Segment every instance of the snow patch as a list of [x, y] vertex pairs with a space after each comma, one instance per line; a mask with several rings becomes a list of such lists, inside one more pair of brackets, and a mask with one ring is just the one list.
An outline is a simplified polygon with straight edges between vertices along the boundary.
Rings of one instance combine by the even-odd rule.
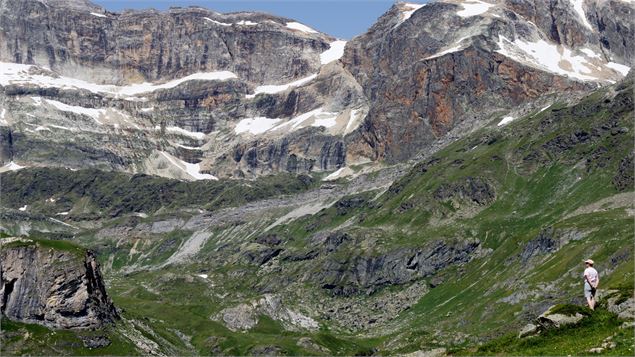
[[333, 112], [320, 112], [315, 115], [315, 119], [311, 126], [316, 127], [322, 126], [323, 127], [330, 128], [336, 125], [337, 124], [336, 120], [339, 113]]
[[0, 168], [0, 172], [12, 171], [16, 171], [25, 168], [25, 166], [18, 165], [18, 164], [12, 161], [8, 164], [7, 164]]
[[146, 108], [141, 108], [141, 111], [144, 112], [149, 112], [154, 111], [154, 107], [148, 107]]
[[307, 33], [317, 33], [319, 32], [301, 23], [297, 22], [288, 22], [285, 27], [295, 30], [301, 31]]
[[102, 109], [86, 108], [85, 107], [69, 105], [58, 101], [54, 100], [45, 99], [46, 103], [47, 103], [53, 106], [57, 109], [61, 111], [70, 112], [74, 113], [88, 116], [92, 118], [99, 124], [104, 124], [98, 119], [102, 115], [106, 113], [106, 109]]
[[27, 205], [23, 205], [25, 206], [19, 208], [19, 211], [26, 211], [26, 210], [28, 206]]
[[248, 132], [254, 135], [261, 134], [273, 128], [282, 119], [272, 119], [264, 117], [256, 117], [250, 118], [243, 119], [238, 123], [234, 129], [235, 133], [238, 134]]
[[456, 52], [462, 49], [462, 47], [461, 42], [468, 38], [467, 37], [463, 37], [454, 43], [454, 46], [425, 58], [426, 59], [431, 59], [435, 58], [451, 53]]
[[570, 0], [571, 3], [575, 11], [578, 15], [579, 18], [584, 26], [592, 30], [592, 27], [588, 20], [587, 20], [585, 12], [583, 8], [583, 6], [584, 0]]
[[[587, 81], [606, 80], [601, 73], [607, 71], [605, 67], [615, 69], [619, 68], [623, 70], [626, 66], [616, 64], [617, 66], [608, 64], [594, 63], [585, 57], [572, 54], [571, 50], [565, 47], [547, 42], [541, 39], [534, 42], [530, 42], [520, 39], [511, 41], [499, 34], [498, 48], [497, 52], [519, 62], [528, 64], [553, 73], [581, 80]], [[617, 71], [621, 73], [625, 72]]]
[[490, 7], [495, 6], [489, 3], [478, 0], [472, 1], [467, 1], [460, 4], [463, 8], [463, 10], [458, 11], [456, 15], [463, 17], [469, 17], [479, 15], [488, 11]]
[[345, 135], [351, 132], [359, 126], [360, 118], [361, 120], [361, 114], [360, 116], [361, 109], [352, 109], [350, 113], [349, 120], [345, 129], [344, 134]]
[[516, 119], [517, 118], [515, 118], [511, 116], [506, 116], [496, 125], [499, 126], [503, 126], [511, 122]]
[[236, 24], [240, 25], [249, 26], [253, 26], [258, 25], [258, 23], [247, 20], [242, 20], [236, 23]]
[[218, 180], [218, 178], [212, 175], [208, 174], [204, 174], [200, 172], [200, 164], [194, 164], [186, 162], [175, 157], [165, 152], [161, 151], [160, 152], [168, 161], [181, 170], [185, 172], [192, 178], [195, 180], [204, 180], [209, 179], [214, 180]]
[[605, 65], [608, 67], [620, 73], [624, 76], [626, 76], [628, 73], [630, 69], [630, 67], [620, 64], [613, 62], [609, 62]]
[[69, 131], [74, 132], [78, 131], [78, 129], [74, 128], [64, 127], [66, 126], [61, 126], [57, 125], [49, 124], [49, 126], [57, 129]]
[[173, 126], [169, 126], [171, 127], [166, 127], [165, 130], [170, 133], [178, 134], [200, 140], [204, 139], [206, 137], [206, 133], [188, 131], [188, 130], [179, 127]]
[[297, 87], [309, 82], [316, 78], [318, 74], [314, 74], [309, 76], [295, 81], [290, 83], [278, 85], [265, 85], [259, 86], [254, 90], [254, 94], [246, 95], [246, 98], [254, 98], [258, 94], [262, 93], [273, 94], [281, 92], [293, 87]]
[[322, 181], [333, 181], [343, 177], [349, 176], [353, 174], [353, 170], [347, 167], [342, 167], [322, 179]]
[[594, 51], [588, 48], [583, 48], [579, 50], [588, 56], [588, 57], [595, 58], [601, 58], [601, 56]]
[[69, 212], [67, 211], [65, 212], [60, 212], [55, 215], [65, 216], [69, 214]]
[[204, 19], [211, 22], [221, 26], [232, 26], [232, 24], [223, 22], [220, 22], [207, 17], [204, 17]]
[[89, 14], [97, 17], [106, 18], [107, 16], [103, 14], [93, 12], [89, 12], [91, 13]]
[[[109, 94], [119, 97], [128, 97], [157, 90], [173, 88], [187, 81], [194, 80], [199, 80], [222, 81], [237, 78], [235, 74], [229, 71], [202, 72], [196, 73], [177, 79], [160, 84], [150, 83], [144, 83], [121, 86], [98, 84], [68, 77], [39, 74], [29, 74], [30, 68], [39, 68], [37, 66], [12, 63], [0, 62], [0, 85], [5, 86], [13, 84], [20, 84], [33, 85], [41, 87], [47, 87], [88, 90], [93, 93], [100, 93]], [[132, 100], [148, 100], [145, 98], [125, 98]]]
[[0, 125], [9, 125], [8, 121], [5, 120], [6, 110], [7, 109], [3, 108], [2, 109], [0, 112]]
[[338, 40], [330, 43], [330, 48], [320, 54], [320, 60], [322, 65], [324, 65], [334, 61], [339, 60], [343, 56], [346, 43], [347, 42], [342, 40]]
[[114, 87], [114, 92], [125, 95], [131, 96], [143, 93], [151, 92], [156, 90], [173, 88], [185, 82], [193, 80], [223, 81], [225, 80], [237, 78], [235, 74], [229, 71], [217, 71], [213, 72], [202, 72], [196, 73], [161, 84], [145, 83], [129, 85], [129, 86]]
[[197, 274], [197, 276], [202, 277], [200, 278], [206, 279], [208, 278], [208, 274]]
[[399, 26], [410, 18], [415, 12], [427, 4], [405, 3], [403, 3], [402, 5], [399, 22], [394, 26], [393, 25], [393, 29]]

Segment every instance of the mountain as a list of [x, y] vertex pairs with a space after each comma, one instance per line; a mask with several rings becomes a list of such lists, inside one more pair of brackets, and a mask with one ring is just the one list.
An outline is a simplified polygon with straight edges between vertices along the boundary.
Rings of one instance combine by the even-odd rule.
[[[196, 7], [111, 13], [89, 3], [21, 0], [18, 7], [0, 3], [2, 74], [0, 105], [2, 110], [0, 238], [89, 248], [101, 263], [100, 275], [117, 314], [95, 330], [66, 329], [4, 314], [0, 336], [4, 350], [14, 354], [190, 355], [557, 354], [583, 355], [600, 346], [605, 353], [631, 355], [633, 346], [633, 201], [635, 197], [632, 51], [633, 3], [621, 1], [439, 1], [426, 4], [396, 3], [366, 32], [345, 44], [291, 20], [257, 13], [220, 14]], [[601, 276], [601, 305], [595, 313], [571, 304], [585, 305], [581, 289], [582, 259], [593, 258]], [[579, 317], [578, 323], [521, 339], [518, 332], [546, 311]], [[213, 46], [204, 65], [197, 38], [224, 42], [232, 55], [224, 63]], [[64, 38], [75, 31], [86, 47]], [[301, 67], [269, 65], [269, 61], [296, 63]], [[84, 276], [80, 264], [67, 275]], [[100, 46], [85, 39], [102, 37]], [[16, 269], [2, 259], [2, 269]]]
[[257, 176], [280, 172], [303, 173], [335, 170], [346, 166], [401, 162], [460, 137], [504, 111], [522, 107], [526, 111], [555, 100], [560, 94], [579, 92], [623, 78], [633, 61], [629, 38], [633, 36], [632, 4], [621, 1], [590, 2], [581, 8], [569, 1], [540, 2], [435, 2], [423, 6], [398, 2], [366, 33], [347, 43], [316, 31], [293, 20], [257, 13], [221, 14], [197, 7], [173, 8], [164, 13], [151, 10], [112, 13], [84, 1], [54, 1], [22, 0], [0, 3], [3, 31], [0, 37], [0, 59], [3, 63], [0, 158], [6, 167], [63, 167], [78, 169], [90, 167], [133, 173], [144, 173], [189, 180]]

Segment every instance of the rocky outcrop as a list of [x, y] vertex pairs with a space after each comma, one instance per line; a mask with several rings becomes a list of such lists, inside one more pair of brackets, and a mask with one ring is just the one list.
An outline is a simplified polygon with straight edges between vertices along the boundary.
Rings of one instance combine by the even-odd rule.
[[66, 248], [54, 248], [55, 244], [49, 245], [23, 238], [3, 238], [0, 253], [0, 294], [2, 298], [0, 308], [3, 315], [12, 320], [43, 325], [53, 328], [66, 329], [78, 329], [97, 328], [114, 322], [118, 317], [117, 311], [108, 296], [101, 276], [98, 263], [93, 253], [74, 247], [67, 247], [68, 243], [60, 242], [59, 246]]
[[[342, 257], [328, 256], [318, 271], [312, 273], [311, 279], [316, 281], [328, 292], [333, 295], [348, 296], [361, 293], [370, 295], [386, 286], [404, 284], [423, 277], [430, 276], [448, 266], [469, 262], [480, 245], [479, 240], [463, 240], [456, 242], [437, 241], [419, 249], [409, 248], [400, 249], [377, 255], [358, 255]], [[329, 235], [326, 240], [327, 249], [333, 249], [343, 242], [346, 236], [338, 235]]]
[[447, 184], [443, 184], [434, 191], [434, 198], [440, 201], [444, 201], [453, 199], [464, 200], [475, 203], [479, 205], [485, 205], [495, 201], [496, 195], [494, 187], [483, 178], [477, 178], [467, 177], [461, 182]]
[[211, 318], [223, 321], [226, 326], [231, 330], [235, 331], [251, 329], [257, 325], [259, 320], [259, 315], [265, 315], [275, 320], [281, 322], [288, 330], [316, 330], [319, 326], [316, 321], [309, 317], [284, 305], [281, 298], [276, 295], [266, 294], [260, 299], [249, 303], [244, 303], [222, 310], [218, 315]]

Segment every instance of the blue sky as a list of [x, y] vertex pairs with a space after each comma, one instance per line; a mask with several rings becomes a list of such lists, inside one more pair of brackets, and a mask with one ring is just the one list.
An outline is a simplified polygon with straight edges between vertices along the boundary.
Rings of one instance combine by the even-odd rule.
[[[349, 39], [366, 31], [376, 20], [382, 14], [396, 1], [392, 0], [259, 0], [125, 0], [92, 0], [92, 2], [112, 11], [120, 11], [124, 9], [136, 9], [153, 8], [164, 10], [172, 6], [183, 6], [196, 5], [222, 12], [245, 11], [261, 11], [297, 20], [316, 29], [342, 39]], [[422, 3], [426, 0], [413, 0], [412, 2]]]

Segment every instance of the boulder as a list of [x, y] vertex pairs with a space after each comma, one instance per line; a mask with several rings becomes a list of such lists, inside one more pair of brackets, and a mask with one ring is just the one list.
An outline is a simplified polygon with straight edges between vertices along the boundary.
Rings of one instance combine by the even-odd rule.
[[584, 315], [578, 312], [574, 312], [570, 313], [566, 312], [555, 312], [560, 310], [557, 305], [551, 307], [537, 318], [537, 322], [543, 329], [558, 328], [568, 325], [576, 324], [584, 318]]
[[526, 325], [520, 330], [518, 337], [520, 338], [532, 336], [539, 334], [540, 330], [538, 325], [531, 323], [530, 323]]
[[254, 306], [247, 304], [240, 304], [234, 307], [225, 309], [221, 311], [220, 315], [222, 320], [229, 329], [233, 331], [242, 330], [247, 330], [253, 328], [258, 322], [258, 320]]
[[635, 298], [632, 291], [628, 292], [624, 292], [619, 290], [598, 290], [598, 300], [602, 303], [606, 305], [607, 310], [618, 315], [619, 319], [631, 320], [635, 320]]

